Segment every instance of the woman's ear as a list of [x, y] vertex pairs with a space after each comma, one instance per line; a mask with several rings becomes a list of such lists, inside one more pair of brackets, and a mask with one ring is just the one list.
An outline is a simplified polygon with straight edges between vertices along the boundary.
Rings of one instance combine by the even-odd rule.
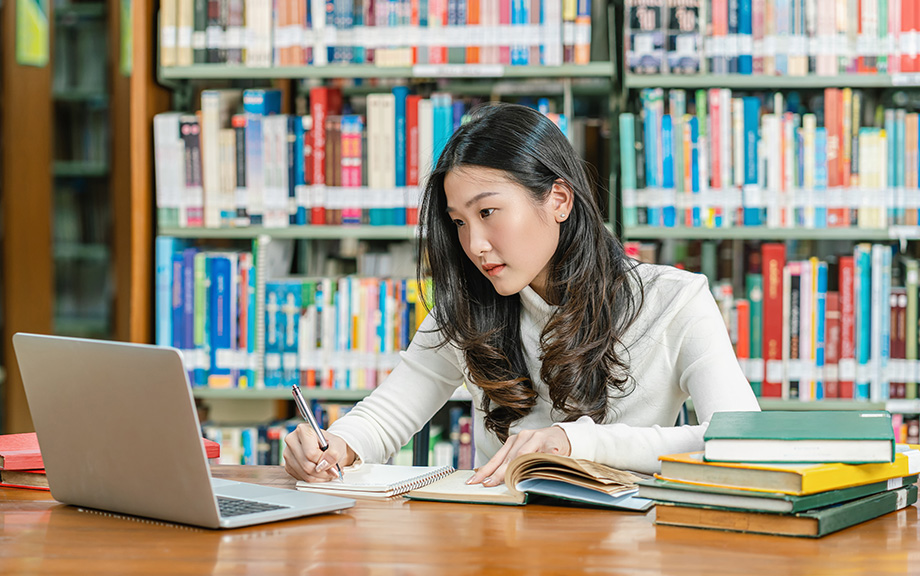
[[549, 198], [555, 220], [558, 224], [564, 221], [570, 216], [574, 203], [574, 194], [570, 186], [563, 179], [557, 179], [553, 184]]

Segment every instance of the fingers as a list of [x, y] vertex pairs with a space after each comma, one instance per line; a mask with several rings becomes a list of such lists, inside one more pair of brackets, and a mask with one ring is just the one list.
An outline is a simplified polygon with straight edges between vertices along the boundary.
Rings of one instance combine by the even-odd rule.
[[339, 477], [334, 466], [339, 457], [337, 451], [331, 447], [325, 452], [320, 449], [318, 441], [310, 426], [306, 424], [301, 424], [292, 432], [285, 437], [285, 447], [283, 451], [284, 465], [286, 472], [299, 480], [310, 482], [323, 482]]
[[548, 428], [533, 430], [524, 430], [517, 434], [510, 436], [498, 452], [468, 480], [468, 484], [482, 483], [485, 487], [496, 486], [504, 482], [505, 473], [509, 463], [522, 454], [537, 453], [543, 453], [567, 455], [571, 453], [571, 448], [567, 436], [562, 428], [553, 426]]

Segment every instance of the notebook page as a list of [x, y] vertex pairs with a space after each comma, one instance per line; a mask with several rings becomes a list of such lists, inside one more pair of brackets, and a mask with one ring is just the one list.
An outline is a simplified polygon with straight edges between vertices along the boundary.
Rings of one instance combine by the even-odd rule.
[[374, 495], [385, 497], [399, 494], [421, 487], [446, 476], [454, 470], [451, 466], [407, 466], [367, 463], [355, 468], [347, 467], [343, 469], [344, 480], [337, 479], [321, 483], [311, 483], [300, 481], [296, 485], [299, 490], [332, 493], [342, 493]]

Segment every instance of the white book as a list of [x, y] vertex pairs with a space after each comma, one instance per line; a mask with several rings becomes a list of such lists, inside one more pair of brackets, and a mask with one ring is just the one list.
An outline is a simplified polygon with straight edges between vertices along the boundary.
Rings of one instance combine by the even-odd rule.
[[[723, 203], [731, 204], [727, 195], [731, 188], [732, 176], [732, 94], [730, 89], [725, 88], [718, 91], [719, 107], [719, 148], [718, 152], [720, 161], [720, 180], [724, 194]], [[723, 210], [723, 226], [728, 227], [733, 225], [734, 213], [726, 206]]]
[[799, 353], [800, 363], [802, 370], [799, 382], [799, 399], [803, 401], [815, 400], [814, 387], [814, 376], [813, 317], [815, 293], [813, 262], [809, 260], [803, 260], [800, 264], [800, 316]]
[[419, 170], [419, 184], [420, 188], [424, 187], [432, 169], [433, 139], [433, 105], [431, 99], [423, 99], [419, 101], [418, 121], [419, 137], [419, 158], [418, 162]]
[[810, 228], [814, 228], [816, 224], [815, 219], [815, 209], [813, 192], [815, 184], [816, 153], [815, 142], [815, 137], [817, 125], [816, 116], [813, 114], [805, 114], [803, 117], [803, 125], [802, 130], [804, 147], [803, 154], [803, 192], [811, 201], [806, 204], [804, 212], [805, 218], [805, 227]]
[[176, 35], [176, 65], [181, 66], [191, 66], [193, 62], [192, 37], [194, 26], [194, 0], [177, 0]]
[[223, 128], [219, 134], [219, 194], [218, 198], [221, 227], [231, 227], [235, 221], [236, 207], [236, 131], [232, 128]]
[[180, 136], [179, 118], [183, 115], [178, 112], [167, 112], [154, 115], [155, 189], [158, 225], [162, 227], [179, 227], [180, 217], [180, 209], [185, 190], [184, 144]]
[[204, 204], [204, 226], [210, 228], [219, 227], [221, 223], [220, 147], [220, 133], [222, 129], [229, 128], [231, 115], [242, 105], [242, 90], [227, 89], [225, 90], [204, 90], [201, 94], [201, 136]]

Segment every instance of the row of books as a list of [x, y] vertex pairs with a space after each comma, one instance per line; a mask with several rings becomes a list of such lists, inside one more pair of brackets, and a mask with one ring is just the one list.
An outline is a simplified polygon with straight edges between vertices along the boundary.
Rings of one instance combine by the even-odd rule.
[[830, 76], [841, 74], [891, 74], [920, 71], [918, 36], [920, 29], [920, 9], [913, 0], [866, 0], [857, 3], [846, 0], [628, 0], [624, 39], [629, 72], [640, 74], [692, 74], [701, 73], [805, 76], [811, 74]]
[[[820, 537], [906, 507], [917, 501], [917, 483], [920, 467], [920, 446], [893, 443], [889, 426], [886, 440], [880, 443], [875, 433], [863, 433], [864, 424], [890, 426], [885, 412], [855, 413], [840, 412], [738, 413], [726, 412], [714, 414], [704, 441], [705, 451], [661, 456], [661, 472], [654, 479], [639, 481], [639, 496], [656, 500], [656, 524], [804, 537]], [[887, 458], [863, 463], [844, 463], [838, 458], [822, 456], [820, 446], [838, 445], [842, 440], [854, 451], [870, 444], [886, 444]], [[736, 450], [733, 458], [713, 458], [711, 447], [729, 437]], [[774, 464], [762, 461], [768, 455], [808, 453], [809, 463], [803, 463], [800, 455]], [[716, 431], [724, 423], [731, 423], [732, 429], [727, 436]]]
[[159, 38], [162, 66], [184, 66], [203, 63], [233, 64], [251, 66], [296, 66], [335, 63], [355, 64], [374, 63], [381, 66], [410, 66], [416, 64], [460, 64], [553, 65], [590, 62], [592, 27], [591, 0], [392, 0], [387, 2], [368, 0], [281, 0], [274, 3], [261, 0], [171, 0], [161, 3]]
[[857, 244], [852, 254], [844, 254], [830, 264], [815, 257], [804, 260], [787, 259], [785, 245], [780, 243], [761, 244], [762, 272], [746, 274], [745, 294], [734, 295], [731, 283], [717, 283], [713, 289], [727, 325], [740, 363], [757, 395], [766, 398], [799, 399], [805, 401], [839, 398], [875, 401], [918, 397], [917, 383], [920, 379], [920, 363], [918, 359], [918, 264], [915, 259], [903, 257], [893, 261], [892, 247], [884, 245]]
[[666, 103], [664, 89], [643, 89], [639, 116], [627, 112], [619, 117], [624, 225], [707, 227], [755, 226], [824, 228], [831, 227], [885, 228], [890, 225], [917, 225], [920, 208], [920, 115], [901, 108], [869, 107], [860, 90], [829, 88], [815, 102], [814, 112], [807, 112], [798, 94], [737, 95], [729, 89], [698, 90], [690, 98], [684, 90], [669, 90]]
[[[235, 227], [257, 225], [268, 227], [333, 224], [416, 225], [419, 186], [451, 136], [467, 116], [471, 103], [444, 93], [433, 93], [429, 99], [409, 93], [407, 86], [395, 86], [389, 93], [368, 94], [366, 115], [345, 114], [341, 89], [315, 86], [309, 93], [309, 115], [281, 114], [281, 93], [277, 90], [203, 90], [200, 113], [165, 112], [154, 116], [154, 133], [157, 212], [159, 226], [198, 227]], [[567, 132], [566, 117], [549, 111], [549, 102], [544, 99], [537, 106]]]
[[215, 388], [248, 388], [299, 385], [312, 388], [371, 389], [395, 366], [398, 351], [405, 349], [427, 313], [420, 294], [431, 290], [429, 282], [421, 285], [414, 279], [340, 277], [336, 278], [267, 278], [264, 259], [248, 251], [208, 250], [185, 246], [171, 237], [157, 238], [157, 343], [181, 349], [192, 385]]
[[[291, 419], [255, 425], [232, 425], [207, 422], [201, 426], [204, 437], [218, 444], [220, 448], [218, 464], [268, 465], [283, 465], [284, 438], [303, 421], [296, 419]], [[436, 466], [449, 465], [459, 469], [471, 469], [473, 449], [471, 431], [472, 421], [467, 408], [452, 405], [448, 412], [449, 419], [447, 426], [431, 425], [429, 436], [429, 463]], [[310, 403], [310, 408], [313, 412], [319, 425], [324, 429], [350, 411], [353, 405], [318, 401], [314, 399]], [[413, 465], [413, 439], [393, 457], [393, 465]]]

